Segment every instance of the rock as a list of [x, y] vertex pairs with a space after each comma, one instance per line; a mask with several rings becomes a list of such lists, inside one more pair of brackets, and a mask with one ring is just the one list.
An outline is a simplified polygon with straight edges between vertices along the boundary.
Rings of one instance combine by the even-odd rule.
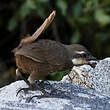
[[[93, 90], [69, 83], [52, 81], [48, 81], [51, 83], [52, 86], [51, 88], [47, 87], [49, 88], [48, 91], [52, 89], [52, 87], [54, 88], [58, 90], [54, 90], [54, 94], [56, 94], [56, 98], [43, 98], [39, 99], [35, 97], [31, 101], [27, 103], [27, 99], [28, 101], [29, 97], [31, 97], [35, 95], [39, 95], [42, 93], [38, 91], [30, 91], [26, 93], [25, 93], [22, 91], [16, 96], [17, 91], [21, 88], [28, 87], [24, 81], [17, 81], [0, 89], [0, 110], [91, 110], [109, 110], [110, 108], [110, 98], [99, 93]], [[57, 98], [57, 96], [60, 96], [60, 98]], [[47, 84], [46, 86], [48, 86]]]
[[69, 75], [64, 76], [62, 80], [62, 81], [71, 82], [85, 87], [92, 88], [101, 93], [102, 94], [109, 96], [110, 96], [110, 58], [106, 58], [106, 59], [101, 60], [97, 62], [97, 64], [95, 68], [92, 68], [92, 67], [88, 65], [78, 66], [76, 67], [75, 65], [72, 70], [69, 74]]
[[110, 58], [105, 58], [107, 59], [100, 60], [97, 64], [95, 68], [91, 70], [88, 74], [90, 79], [91, 84], [92, 82], [92, 87], [97, 91], [104, 94], [105, 95], [110, 96]]
[[87, 87], [91, 89], [92, 89], [92, 84], [90, 82], [89, 75], [88, 77], [88, 72], [92, 70], [93, 68], [91, 66], [87, 65], [82, 65], [84, 66], [75, 66], [73, 67], [71, 72], [67, 75], [63, 77], [62, 81], [69, 82], [73, 82], [71, 83], [77, 84], [82, 86]]
[[[109, 110], [110, 108], [110, 58], [107, 58], [103, 60], [100, 60], [97, 64], [95, 68], [90, 67], [92, 66], [86, 65], [80, 66], [78, 67], [74, 66], [71, 72], [62, 79], [62, 81], [67, 81], [65, 82], [48, 81], [50, 82], [52, 86], [50, 86], [47, 84], [44, 86], [45, 90], [49, 92], [53, 91], [52, 95], [53, 93], [54, 98], [43, 98], [39, 99], [38, 97], [34, 97], [29, 103], [29, 98], [35, 95], [41, 95], [43, 94], [39, 91], [29, 91], [26, 93], [23, 91], [21, 91], [16, 97], [17, 92], [21, 87], [24, 88], [28, 87], [24, 81], [17, 81], [0, 89], [0, 110], [46, 110], [90, 110], [88, 109], [95, 110]], [[74, 84], [68, 83], [66, 82], [72, 82], [76, 84]], [[94, 89], [89, 89], [89, 88], [93, 88]]]

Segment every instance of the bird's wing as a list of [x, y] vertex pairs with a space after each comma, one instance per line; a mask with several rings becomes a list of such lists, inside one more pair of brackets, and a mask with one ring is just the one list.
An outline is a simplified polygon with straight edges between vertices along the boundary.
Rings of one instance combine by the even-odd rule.
[[67, 58], [68, 56], [65, 48], [61, 43], [57, 43], [54, 41], [46, 40], [42, 40], [40, 41], [39, 41], [35, 43], [29, 44], [18, 50], [16, 53], [17, 54], [23, 55], [33, 60], [34, 61], [41, 63], [48, 63], [52, 65], [60, 65], [65, 64], [68, 58]]

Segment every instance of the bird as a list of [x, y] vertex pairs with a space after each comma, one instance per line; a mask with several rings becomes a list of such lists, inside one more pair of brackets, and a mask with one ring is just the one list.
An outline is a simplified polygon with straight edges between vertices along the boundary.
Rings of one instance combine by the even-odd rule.
[[[15, 56], [16, 62], [16, 64], [18, 68], [16, 71], [16, 77], [22, 77], [24, 80], [29, 86], [29, 88], [35, 86], [34, 84], [35, 80], [37, 80], [41, 77], [47, 76], [48, 75], [54, 72], [62, 71], [67, 69], [71, 69], [73, 66], [78, 65], [89, 64], [89, 61], [95, 59], [87, 49], [83, 46], [79, 44], [75, 44], [67, 45], [60, 42], [46, 39], [38, 40], [37, 39], [49, 26], [52, 22], [55, 16], [56, 12], [54, 10], [50, 15], [33, 35], [25, 38], [21, 40], [20, 44], [13, 50]], [[45, 93], [47, 91], [45, 91], [41, 89], [40, 90]], [[27, 77], [24, 76], [26, 75]], [[23, 90], [22, 88], [21, 90]]]

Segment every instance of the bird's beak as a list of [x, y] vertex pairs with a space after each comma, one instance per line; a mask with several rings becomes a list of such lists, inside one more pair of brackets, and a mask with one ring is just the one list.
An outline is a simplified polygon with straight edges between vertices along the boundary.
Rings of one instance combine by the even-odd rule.
[[97, 60], [94, 56], [90, 56], [90, 59], [89, 60], [97, 61]]
[[95, 57], [91, 56], [88, 62], [88, 64], [94, 68], [97, 64], [98, 61]]

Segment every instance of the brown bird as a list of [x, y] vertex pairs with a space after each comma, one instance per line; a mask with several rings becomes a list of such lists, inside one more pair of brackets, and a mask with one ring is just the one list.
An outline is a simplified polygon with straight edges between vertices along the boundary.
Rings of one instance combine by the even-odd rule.
[[[27, 74], [29, 76], [26, 80], [26, 77], [24, 77], [24, 79], [28, 84], [32, 86], [35, 80], [38, 79], [43, 76], [43, 77], [54, 72], [59, 71], [60, 71], [72, 68], [75, 65], [89, 64], [90, 59], [91, 60], [94, 60], [94, 58], [84, 46], [78, 44], [66, 45], [62, 44], [62, 43], [50, 40], [40, 40], [36, 41], [36, 40], [40, 34], [46, 30], [53, 20], [55, 16], [55, 11], [53, 11], [50, 15], [44, 22], [40, 27], [31, 37], [27, 37], [22, 40], [21, 41], [19, 45], [13, 51], [16, 58], [16, 64], [18, 68], [16, 74], [18, 76], [25, 76], [25, 74]], [[43, 92], [45, 91], [40, 90]]]

